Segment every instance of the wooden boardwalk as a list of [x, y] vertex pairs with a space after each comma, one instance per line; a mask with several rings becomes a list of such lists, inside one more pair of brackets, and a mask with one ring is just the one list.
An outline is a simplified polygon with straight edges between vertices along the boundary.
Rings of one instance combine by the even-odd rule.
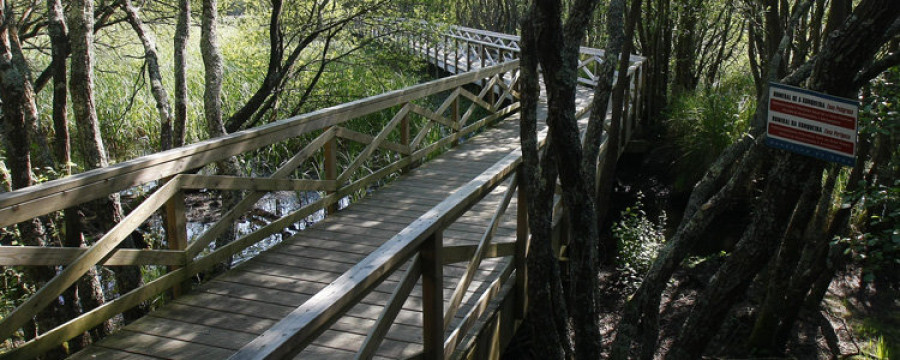
[[[360, 201], [203, 285], [196, 291], [128, 326], [118, 333], [71, 357], [75, 359], [169, 359], [227, 358], [304, 302], [414, 220], [518, 147], [517, 121], [510, 119], [412, 171]], [[403, 273], [393, 275], [352, 309], [297, 357], [303, 359], [328, 359], [353, 358]], [[412, 357], [422, 350], [421, 284], [417, 284], [375, 357], [396, 359]], [[501, 185], [444, 232], [444, 247], [477, 244], [507, 187]], [[508, 258], [484, 259], [459, 315], [469, 311], [477, 295], [511, 264]], [[515, 241], [515, 212], [508, 212], [494, 237], [493, 243], [510, 243]], [[444, 265], [446, 304], [466, 264]]]
[[[454, 26], [436, 46], [426, 47], [421, 39], [394, 32], [393, 39], [445, 71], [465, 73], [308, 114], [46, 184], [33, 190], [0, 195], [0, 227], [92, 200], [135, 185], [169, 179], [89, 249], [0, 247], [0, 265], [62, 266], [58, 276], [0, 323], [0, 335], [10, 336], [93, 266], [169, 266], [169, 271], [156, 280], [46, 333], [1, 357], [31, 358], [182, 282], [267, 237], [356, 191], [368, 191], [365, 197], [174, 300], [70, 357], [74, 359], [169, 359], [282, 358], [285, 353], [299, 359], [392, 359], [465, 357], [483, 332], [491, 338], [487, 349], [474, 357], [497, 357], [503, 343], [499, 318], [502, 311], [522, 313], [521, 295], [525, 285], [516, 273], [524, 268], [528, 231], [515, 215], [525, 209], [517, 203], [515, 175], [520, 159], [516, 83], [518, 78], [517, 37]], [[327, 196], [229, 244], [206, 254], [204, 249], [269, 190], [321, 191]], [[193, 175], [189, 172], [212, 162], [283, 141], [302, 134], [319, 134], [267, 179]], [[245, 190], [246, 197], [203, 234], [189, 241], [185, 232], [184, 189]], [[118, 243], [157, 211], [166, 211], [168, 249], [115, 249]], [[342, 126], [350, 120], [373, 112], [401, 108], [377, 135], [361, 134]], [[323, 179], [290, 179], [291, 173], [319, 151], [323, 151], [325, 174]], [[591, 86], [603, 51], [583, 48], [578, 82]], [[335, 140], [365, 144], [363, 152], [345, 163], [339, 176], [334, 169]], [[378, 151], [393, 162], [358, 178], [358, 169]], [[578, 90], [579, 117], [586, 122], [592, 90], [587, 86]], [[636, 118], [629, 108], [620, 135], [626, 144]], [[630, 101], [639, 95], [639, 63], [632, 68]], [[436, 110], [415, 102], [431, 95], [447, 98]], [[372, 184], [405, 168], [399, 178], [371, 192]], [[416, 114], [429, 123], [411, 130], [408, 117]], [[476, 120], [472, 110], [479, 106], [489, 114]], [[456, 143], [450, 150], [430, 159], [438, 149]], [[465, 100], [470, 108], [463, 113], [458, 109]], [[482, 87], [477, 95], [468, 91], [475, 85]], [[440, 140], [424, 140], [438, 131]], [[388, 139], [399, 131], [399, 141]], [[546, 111], [542, 101], [539, 116]]]

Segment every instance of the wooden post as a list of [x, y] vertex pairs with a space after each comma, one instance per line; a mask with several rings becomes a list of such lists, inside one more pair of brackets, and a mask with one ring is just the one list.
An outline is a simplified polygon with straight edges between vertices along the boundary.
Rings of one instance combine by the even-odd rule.
[[[178, 191], [165, 205], [165, 225], [168, 248], [172, 250], [184, 251], [187, 247], [187, 229], [186, 231], [185, 199], [183, 191]], [[183, 287], [179, 284], [172, 287], [171, 293], [173, 298], [177, 298], [181, 296], [183, 292]], [[180, 266], [170, 266], [168, 270], [171, 271], [177, 270]]]
[[[496, 112], [497, 106], [495, 106], [495, 104], [497, 100], [497, 94], [495, 90], [497, 88], [495, 85], [491, 85], [488, 96], [489, 98], [489, 103], [491, 107], [491, 111]], [[502, 78], [502, 74], [498, 75], [497, 74], [498, 81], [503, 81]]]
[[486, 47], [482, 44], [480, 47], [481, 67], [482, 69], [486, 67]]
[[471, 43], [467, 41], [466, 44], [465, 60], [467, 65], [467, 72], [471, 71], [471, 56], [470, 58], [471, 50]]
[[459, 39], [455, 38], [454, 39], [454, 69], [453, 73], [456, 74], [460, 73], [459, 68]]
[[[437, 44], [433, 45], [435, 46], [428, 46], [434, 50], [430, 51], [434, 54], [430, 57], [433, 59], [435, 66], [437, 65]], [[426, 48], [425, 51], [426, 54], [428, 54], [428, 48]]]
[[645, 62], [642, 62], [638, 69], [640, 76], [636, 86], [636, 94], [635, 109], [636, 117], [639, 127], [639, 132], [642, 133], [648, 129], [647, 122], [647, 116], [645, 116], [643, 103], [644, 103], [644, 92], [646, 80], [646, 77], [644, 73]]
[[[459, 105], [459, 97], [458, 97], [453, 100], [453, 101], [451, 105], [451, 119], [453, 123], [457, 123], [458, 124], [460, 120]], [[458, 145], [459, 145], [459, 139], [453, 140], [451, 146], [454, 147]]]
[[443, 41], [442, 41], [444, 52], [443, 56], [444, 54], [443, 64], [445, 71], [446, 69], [448, 73], [450, 73], [448, 65], [448, 60], [449, 54], [448, 50], [449, 46], [449, 40], [447, 36], [443, 36]]
[[528, 304], [527, 293], [528, 274], [527, 265], [527, 257], [529, 253], [530, 243], [528, 216], [527, 194], [525, 193], [523, 185], [525, 180], [520, 171], [515, 175], [519, 177], [517, 193], [517, 218], [515, 257], [516, 275], [516, 282], [515, 313], [517, 319], [524, 319], [527, 312]]
[[[400, 126], [400, 144], [409, 147], [410, 145], [410, 126], [409, 115], [407, 114], [401, 119]], [[412, 167], [411, 165], [403, 168], [401, 171], [405, 173]], [[414, 149], [409, 148], [409, 152], [413, 154]], [[401, 155], [405, 157], [409, 155]]]
[[442, 232], [438, 231], [423, 242], [421, 250], [422, 265], [422, 287], [423, 331], [424, 359], [443, 359], [444, 355], [443, 298], [443, 274], [441, 253], [442, 243]]
[[619, 144], [620, 148], [618, 156], [621, 156], [627, 146], [627, 143], [630, 139], [632, 129], [631, 126], [630, 116], [631, 84], [634, 78], [634, 73], [628, 80], [626, 84], [622, 85], [626, 87], [624, 95], [621, 121], [623, 126], [621, 126], [622, 137]]
[[[325, 180], [333, 181], [337, 179], [337, 139], [333, 138], [328, 140], [324, 146], [324, 165], [323, 163]], [[338, 203], [336, 202], [326, 207], [326, 214], [333, 214], [337, 212], [338, 208]], [[326, 128], [322, 131], [326, 131], [330, 128]], [[334, 192], [327, 192], [328, 195]], [[339, 183], [338, 187], [340, 187]]]

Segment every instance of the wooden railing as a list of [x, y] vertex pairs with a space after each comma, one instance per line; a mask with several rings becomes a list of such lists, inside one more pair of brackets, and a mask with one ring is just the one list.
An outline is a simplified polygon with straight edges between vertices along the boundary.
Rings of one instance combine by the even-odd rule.
[[[519, 59], [521, 50], [519, 36], [452, 25], [437, 25], [422, 21], [403, 19], [386, 19], [367, 27], [370, 36], [387, 39], [406, 48], [411, 53], [422, 57], [432, 64], [450, 73], [466, 72]], [[623, 116], [625, 120], [620, 143], [625, 143], [639, 126], [638, 121], [641, 117], [642, 91], [645, 79], [644, 72], [645, 58], [637, 55], [631, 55], [628, 78], [629, 86], [624, 103]], [[600, 49], [581, 47], [579, 52], [578, 75], [578, 83], [592, 88], [597, 85], [599, 68], [604, 60], [605, 52]], [[590, 105], [582, 108], [576, 117], [580, 118], [592, 110]], [[507, 90], [498, 84], [488, 84], [496, 89], [488, 94], [498, 93]], [[507, 83], [517, 81], [517, 79], [501, 79]]]
[[[447, 34], [429, 48], [426, 36], [399, 30], [389, 36], [446, 68], [473, 70], [412, 87], [310, 113], [249, 130], [0, 195], [0, 228], [94, 200], [132, 187], [160, 183], [155, 191], [89, 248], [0, 246], [0, 265], [64, 266], [57, 276], [0, 322], [0, 337], [8, 338], [94, 266], [173, 266], [164, 275], [54, 329], [3, 355], [12, 358], [31, 358], [185, 281], [314, 213], [335, 205], [339, 200], [411, 165], [518, 109], [518, 37], [452, 26]], [[419, 218], [263, 334], [236, 353], [233, 359], [275, 359], [298, 353], [392, 273], [405, 268], [405, 274], [360, 349], [357, 358], [369, 358], [381, 342], [417, 280], [422, 278], [424, 357], [432, 359], [462, 356], [463, 340], [488, 308], [488, 303], [512, 291], [516, 294], [518, 315], [524, 315], [525, 268], [528, 243], [526, 202], [520, 197], [515, 208], [518, 221], [516, 243], [492, 244], [492, 236], [518, 189], [517, 173], [522, 155], [514, 151]], [[269, 191], [324, 191], [325, 197], [209, 253], [207, 247]], [[312, 138], [267, 178], [197, 175], [191, 171], [223, 159], [306, 136]], [[186, 239], [184, 191], [189, 189], [242, 190], [247, 194], [211, 228], [194, 239]], [[510, 185], [478, 245], [443, 248], [442, 234], [456, 219], [504, 181]], [[483, 258], [512, 256], [512, 260], [456, 325], [448, 329]], [[166, 213], [168, 244], [179, 244], [173, 249], [146, 250], [117, 248], [123, 239], [160, 210]], [[630, 89], [619, 137], [630, 139], [637, 119], [635, 108], [642, 84], [641, 58], [634, 59], [629, 73]], [[351, 130], [346, 126], [351, 120], [390, 109], [394, 111], [392, 119], [374, 135]], [[466, 272], [456, 286], [448, 307], [444, 310], [442, 264], [467, 261]], [[596, 82], [594, 63], [603, 59], [601, 50], [583, 49], [579, 82], [590, 85]], [[324, 160], [324, 179], [294, 178], [295, 170], [315, 165], [311, 159], [320, 153]], [[338, 142], [363, 144], [363, 150], [354, 158], [340, 163], [332, 151]], [[395, 160], [369, 171], [362, 171], [368, 158], [385, 151]], [[477, 95], [465, 89], [470, 84], [483, 85]], [[436, 108], [425, 101], [435, 96], [443, 99]], [[473, 120], [479, 106], [488, 114]], [[465, 112], [458, 111], [463, 102], [469, 105]], [[581, 118], [590, 111], [589, 107], [579, 112]], [[418, 116], [421, 126], [409, 120]], [[616, 151], [623, 152], [627, 140]]]
[[[518, 187], [514, 175], [521, 161], [521, 154], [515, 150], [417, 219], [364, 259], [264, 333], [238, 351], [231, 359], [285, 359], [296, 355], [383, 281], [406, 263], [410, 264], [381, 315], [371, 329], [357, 356], [360, 360], [370, 358], [381, 342], [416, 282], [422, 277], [424, 359], [441, 359], [450, 357], [468, 332], [486, 309], [488, 303], [496, 297], [505, 283], [516, 278], [514, 272], [523, 273], [524, 261], [517, 261], [506, 265], [501, 274], [479, 297], [476, 304], [448, 335], [444, 336], [482, 259], [489, 257], [513, 256], [524, 260], [528, 234], [519, 230], [517, 242], [512, 246], [491, 246], [491, 240]], [[444, 310], [442, 264], [459, 262], [458, 254], [449, 259], [443, 246], [442, 234], [445, 229], [498, 185], [513, 178], [478, 245], [473, 247], [465, 273], [456, 285], [448, 308]], [[527, 229], [524, 203], [520, 197], [517, 209], [519, 213], [517, 228], [521, 230]]]
[[[147, 265], [170, 266], [169, 271], [152, 281], [71, 320], [4, 354], [7, 358], [32, 358], [182, 283], [194, 275], [207, 270], [249, 247], [367, 187], [463, 139], [468, 135], [517, 110], [519, 102], [503, 101], [515, 98], [510, 90], [517, 85], [499, 79], [517, 79], [518, 63], [509, 62], [317, 111], [226, 136], [171, 150], [0, 195], [0, 228], [75, 206], [137, 186], [158, 187], [110, 230], [87, 248], [0, 246], [0, 266], [63, 266], [56, 276], [33, 295], [0, 321], [0, 338], [8, 339], [95, 266], [136, 266]], [[269, 191], [324, 191], [324, 197], [210, 252], [209, 245], [227, 231]], [[268, 177], [197, 175], [192, 171], [218, 161], [276, 144], [296, 143], [302, 137], [314, 139], [298, 146], [297, 152]], [[192, 239], [187, 238], [185, 208], [185, 190], [241, 190], [246, 194], [207, 231]], [[160, 212], [166, 213], [166, 239], [173, 249], [121, 249], [117, 246], [141, 225]], [[394, 111], [392, 119], [374, 134], [351, 130], [347, 125], [353, 120], [384, 111]], [[353, 158], [340, 162], [331, 148], [357, 142], [363, 149]], [[320, 154], [324, 157], [324, 178], [297, 178], [294, 174], [317, 166], [313, 158]], [[506, 89], [500, 97], [489, 95], [486, 89], [474, 95], [466, 86], [475, 83], [503, 84], [493, 88]], [[367, 162], [376, 154], [387, 154], [378, 158], [391, 160], [374, 168]], [[427, 264], [422, 271], [427, 274], [436, 270]], [[467, 105], [469, 109], [461, 114], [458, 109]], [[408, 250], [393, 258], [399, 260]]]
[[[373, 36], [390, 38], [394, 42], [407, 47], [411, 52], [423, 57], [433, 64], [450, 73], [459, 73], [518, 59], [521, 51], [519, 36], [488, 31], [452, 25], [441, 25], [406, 19], [392, 19], [367, 27]], [[592, 87], [597, 85], [599, 66], [603, 63], [605, 52], [600, 49], [581, 47], [578, 68], [578, 83]], [[633, 54], [630, 58], [632, 73], [644, 62], [645, 58]]]
[[[515, 150], [417, 219], [364, 259], [260, 336], [242, 348], [230, 360], [288, 359], [298, 354], [343, 315], [392, 274], [402, 270], [404, 264], [409, 264], [383, 312], [369, 332], [356, 357], [361, 360], [371, 358], [417, 281], [421, 278], [423, 286], [422, 298], [424, 347], [421, 358], [429, 359], [464, 358], [466, 349], [461, 342], [483, 314], [489, 302], [514, 293], [516, 316], [523, 316], [527, 302], [525, 298], [526, 260], [529, 243], [526, 200], [518, 190], [518, 171], [522, 160], [520, 150]], [[448, 69], [459, 69], [461, 57], [491, 66], [487, 59], [505, 59], [508, 64], [515, 64], [518, 52], [517, 37], [456, 27], [452, 33], [444, 38], [467, 42], [465, 47], [458, 45], [434, 50], [427, 45], [427, 35], [416, 35], [411, 32], [380, 33], [424, 56], [435, 65], [443, 64]], [[460, 247], [444, 248], [442, 233], [462, 215], [496, 187], [505, 182], [509, 185], [479, 244], [468, 249], [469, 256], [460, 256]], [[448, 328], [482, 260], [490, 257], [511, 257], [513, 261], [508, 262], [486, 291], [481, 292], [476, 304], [452, 330]], [[621, 154], [633, 132], [637, 112], [633, 106], [640, 94], [642, 59], [638, 57], [630, 69], [630, 84], [620, 133], [615, 135], [622, 138], [616, 151]], [[518, 196], [516, 209], [517, 228], [515, 244], [491, 244], [492, 236], [514, 196]], [[444, 310], [442, 264], [459, 262], [460, 258], [467, 260], [466, 271], [456, 285], [450, 298], [448, 308]], [[591, 56], [602, 56], [602, 51], [589, 49]], [[582, 118], [590, 110], [589, 105], [577, 115]], [[437, 47], [445, 46], [447, 41], [439, 41]], [[604, 141], [601, 155], [608, 150]], [[443, 51], [447, 49], [467, 49], [460, 51]], [[487, 89], [498, 84], [489, 82]]]

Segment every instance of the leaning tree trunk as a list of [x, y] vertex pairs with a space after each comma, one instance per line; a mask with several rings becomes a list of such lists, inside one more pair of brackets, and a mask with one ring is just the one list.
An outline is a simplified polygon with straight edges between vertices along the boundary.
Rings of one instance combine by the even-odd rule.
[[[738, 298], [786, 236], [790, 236], [792, 228], [797, 227], [801, 232], [808, 219], [802, 217], [813, 213], [818, 201], [799, 202], [800, 185], [804, 182], [821, 185], [821, 176], [824, 162], [791, 154], [783, 154], [779, 163], [785, 167], [770, 172], [765, 191], [757, 202], [761, 205], [756, 210], [753, 220], [735, 250], [719, 270], [689, 316], [667, 359], [687, 359], [698, 358], [723, 321], [725, 312], [739, 300]], [[868, 0], [860, 3], [846, 22], [830, 34], [814, 63], [808, 86], [813, 90], [844, 97], [855, 97], [860, 88], [852, 86], [854, 78], [892, 36], [886, 33], [900, 18], [900, 3], [889, 0]], [[790, 272], [776, 276], [791, 276]], [[874, 41], [861, 41], [857, 39], [871, 39]]]
[[151, 93], [155, 100], [159, 118], [160, 126], [160, 150], [167, 150], [172, 148], [173, 144], [173, 133], [172, 124], [173, 120], [171, 108], [169, 103], [167, 91], [163, 86], [155, 42], [145, 30], [143, 22], [138, 14], [136, 9], [130, 0], [122, 0], [121, 6], [126, 14], [127, 20], [141, 41], [145, 52], [145, 61], [150, 82]]
[[[73, 0], [70, 4], [68, 16], [71, 57], [71, 67], [69, 84], [73, 113], [77, 129], [77, 141], [85, 169], [103, 168], [109, 164], [100, 129], [95, 106], [93, 78], [93, 52], [94, 8], [92, 0]], [[101, 227], [93, 231], [103, 231], [122, 220], [122, 211], [119, 195], [116, 193], [82, 207], [82, 211], [90, 212], [96, 215], [95, 223]], [[116, 269], [115, 274], [118, 289], [121, 294], [141, 286], [143, 282], [139, 269], [130, 266]], [[123, 313], [126, 322], [134, 321], [146, 313], [145, 306], [129, 309]], [[134, 243], [129, 236], [119, 247], [134, 248]]]
[[802, 211], [795, 212], [801, 193], [815, 191], [821, 188], [821, 173], [823, 165], [820, 161], [807, 159], [795, 154], [783, 154], [769, 175], [768, 184], [761, 198], [757, 199], [752, 221], [734, 250], [716, 273], [707, 288], [699, 297], [666, 359], [694, 359], [699, 358], [706, 346], [718, 329], [733, 304], [742, 299], [744, 292], [775, 252], [786, 230], [792, 227], [801, 227], [808, 220], [799, 215]]

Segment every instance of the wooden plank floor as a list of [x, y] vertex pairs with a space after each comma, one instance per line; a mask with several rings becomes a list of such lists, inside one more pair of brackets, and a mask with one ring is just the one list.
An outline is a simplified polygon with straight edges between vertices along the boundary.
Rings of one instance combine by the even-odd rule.
[[[263, 332], [287, 314], [455, 190], [517, 148], [517, 123], [509, 119], [498, 126], [412, 171], [360, 201], [203, 285], [197, 290], [152, 313], [116, 334], [73, 356], [77, 359], [119, 358], [158, 359], [225, 358]], [[402, 271], [392, 276], [351, 310], [298, 357], [303, 358], [352, 358], [402, 275]], [[377, 358], [405, 358], [421, 350], [421, 288], [416, 287], [377, 353]], [[507, 187], [504, 183], [482, 202], [475, 206], [445, 232], [445, 245], [475, 245], [486, 229], [491, 216]], [[508, 259], [486, 259], [459, 313], [464, 315], [474, 298], [472, 294], [485, 286], [501, 272]], [[464, 264], [445, 265], [444, 299], [448, 299], [464, 269]], [[495, 236], [494, 243], [515, 241], [515, 218], [511, 210]]]
[[[514, 115], [505, 121], [408, 173], [357, 202], [201, 286], [197, 289], [126, 327], [121, 331], [72, 356], [76, 359], [221, 359], [228, 357], [273, 325], [436, 204], [518, 147], [518, 116]], [[351, 359], [360, 347], [368, 331], [380, 314], [403, 273], [399, 271], [386, 280], [299, 355], [301, 359]], [[422, 350], [421, 279], [395, 321], [375, 357], [379, 359], [396, 359], [410, 357]], [[477, 244], [509, 184], [502, 184], [444, 232], [444, 246]], [[510, 258], [484, 259], [457, 315], [457, 319], [468, 311], [480, 294], [510, 263]], [[515, 238], [515, 197], [494, 238], [493, 243], [513, 242]], [[445, 307], [465, 267], [465, 263], [444, 265], [444, 291]], [[584, 90], [579, 93], [581, 107], [589, 101], [590, 91]]]

